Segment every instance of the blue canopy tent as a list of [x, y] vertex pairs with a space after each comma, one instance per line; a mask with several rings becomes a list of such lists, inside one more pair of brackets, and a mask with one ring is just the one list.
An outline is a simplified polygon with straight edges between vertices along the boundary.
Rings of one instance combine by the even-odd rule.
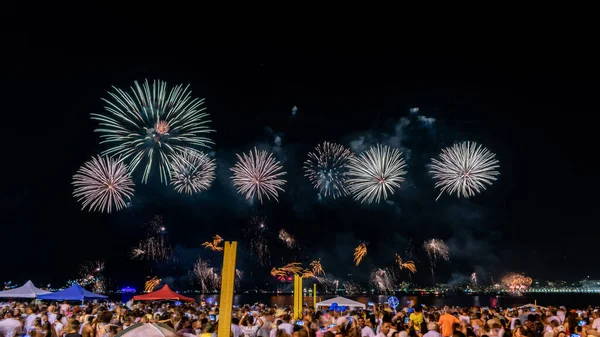
[[80, 301], [89, 300], [97, 300], [108, 299], [108, 296], [101, 295], [90, 292], [86, 290], [79, 285], [76, 284], [65, 290], [48, 294], [40, 295], [36, 298], [39, 300], [76, 300]]

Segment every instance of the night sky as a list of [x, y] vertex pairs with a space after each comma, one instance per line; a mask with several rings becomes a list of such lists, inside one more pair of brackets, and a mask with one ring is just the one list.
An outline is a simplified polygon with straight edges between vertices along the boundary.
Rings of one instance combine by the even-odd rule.
[[[419, 271], [415, 279], [424, 285], [431, 281], [426, 258], [419, 249], [424, 239], [438, 237], [450, 244], [451, 263], [438, 263], [437, 281], [457, 280], [476, 271], [481, 280], [497, 279], [507, 271], [523, 272], [536, 279], [565, 279], [600, 278], [600, 272], [594, 265], [599, 230], [595, 211], [599, 186], [596, 159], [597, 66], [578, 53], [552, 52], [540, 45], [480, 44], [471, 48], [467, 42], [425, 47], [355, 42], [328, 44], [304, 40], [284, 45], [263, 39], [233, 39], [226, 45], [197, 43], [175, 48], [168, 34], [153, 36], [157, 43], [113, 44], [99, 32], [83, 40], [40, 32], [33, 34], [15, 34], [8, 41], [15, 49], [3, 63], [3, 177], [0, 218], [4, 256], [0, 261], [0, 281], [50, 283], [57, 286], [76, 276], [79, 265], [85, 261], [105, 258], [107, 271], [117, 286], [132, 284], [140, 286], [150, 266], [129, 260], [127, 253], [143, 235], [142, 226], [155, 215], [161, 215], [179, 255], [179, 265], [152, 267], [155, 275], [181, 278], [199, 253], [219, 267], [219, 255], [201, 249], [200, 244], [218, 233], [226, 239], [244, 240], [242, 231], [251, 216], [262, 210], [270, 222], [273, 266], [280, 266], [297, 255], [304, 263], [321, 256], [325, 271], [336, 277], [365, 281], [372, 267], [392, 264], [395, 253], [403, 253], [412, 238]], [[190, 83], [194, 97], [205, 97], [214, 132], [217, 181], [208, 192], [192, 197], [179, 195], [153, 177], [146, 187], [137, 180], [133, 207], [109, 216], [82, 211], [72, 195], [71, 178], [80, 165], [105, 148], [100, 145], [90, 113], [104, 112], [102, 99], [113, 85], [124, 89], [145, 78], [166, 80], [170, 85]], [[363, 137], [368, 142], [375, 140], [398, 144], [407, 155], [408, 181], [386, 204], [361, 205], [349, 199], [320, 201], [300, 168], [308, 152], [321, 141], [337, 141], [349, 147]], [[499, 180], [484, 193], [468, 200], [445, 195], [438, 199], [425, 165], [441, 148], [463, 140], [478, 141], [497, 154], [501, 166]], [[250, 205], [236, 193], [229, 179], [236, 152], [247, 151], [254, 146], [274, 151], [288, 173], [286, 191], [277, 202]], [[239, 266], [252, 282], [269, 278], [269, 267], [259, 268], [242, 248]], [[280, 227], [294, 235], [303, 249], [292, 253], [274, 240]], [[364, 240], [369, 244], [369, 254], [358, 268], [352, 265], [352, 249]], [[419, 106], [419, 115], [436, 120], [431, 124], [422, 124], [408, 110]], [[298, 106], [297, 116], [292, 117], [292, 106]], [[281, 137], [281, 147], [275, 144], [275, 137]]]

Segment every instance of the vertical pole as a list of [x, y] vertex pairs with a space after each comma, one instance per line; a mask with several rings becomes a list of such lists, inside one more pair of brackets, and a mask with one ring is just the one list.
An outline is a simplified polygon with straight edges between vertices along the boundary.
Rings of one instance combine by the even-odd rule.
[[229, 242], [224, 242], [222, 276], [220, 297], [219, 314], [218, 337], [230, 337], [233, 299], [235, 275], [237, 241]]
[[317, 294], [316, 283], [314, 283], [313, 286], [313, 309], [316, 310], [317, 300]]
[[298, 275], [294, 275], [294, 318], [295, 320], [302, 319], [302, 309], [303, 300], [302, 277]]

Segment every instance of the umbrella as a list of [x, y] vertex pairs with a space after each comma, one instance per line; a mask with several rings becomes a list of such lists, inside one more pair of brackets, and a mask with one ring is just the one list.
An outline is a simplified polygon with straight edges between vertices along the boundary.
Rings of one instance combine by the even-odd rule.
[[177, 337], [176, 333], [169, 327], [163, 324], [159, 323], [138, 323], [133, 325], [118, 333], [115, 337]]

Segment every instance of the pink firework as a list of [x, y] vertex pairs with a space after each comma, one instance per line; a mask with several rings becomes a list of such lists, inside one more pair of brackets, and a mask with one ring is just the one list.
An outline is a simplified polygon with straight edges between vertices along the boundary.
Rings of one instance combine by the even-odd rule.
[[73, 194], [82, 204], [82, 209], [88, 208], [91, 211], [97, 211], [111, 213], [113, 208], [118, 211], [127, 205], [125, 199], [129, 199], [133, 196], [134, 188], [134, 184], [129, 174], [127, 165], [115, 159], [108, 157], [98, 157], [87, 162], [81, 167], [73, 177], [72, 184], [76, 187]]
[[232, 180], [234, 185], [240, 194], [244, 195], [247, 200], [251, 200], [256, 196], [262, 204], [264, 196], [269, 200], [271, 197], [278, 201], [278, 193], [285, 190], [281, 187], [287, 182], [281, 178], [287, 172], [281, 172], [282, 168], [279, 162], [274, 159], [271, 153], [264, 151], [259, 151], [254, 147], [254, 152], [250, 151], [249, 154], [243, 153], [242, 155], [236, 154], [238, 161], [231, 170], [233, 173]]

